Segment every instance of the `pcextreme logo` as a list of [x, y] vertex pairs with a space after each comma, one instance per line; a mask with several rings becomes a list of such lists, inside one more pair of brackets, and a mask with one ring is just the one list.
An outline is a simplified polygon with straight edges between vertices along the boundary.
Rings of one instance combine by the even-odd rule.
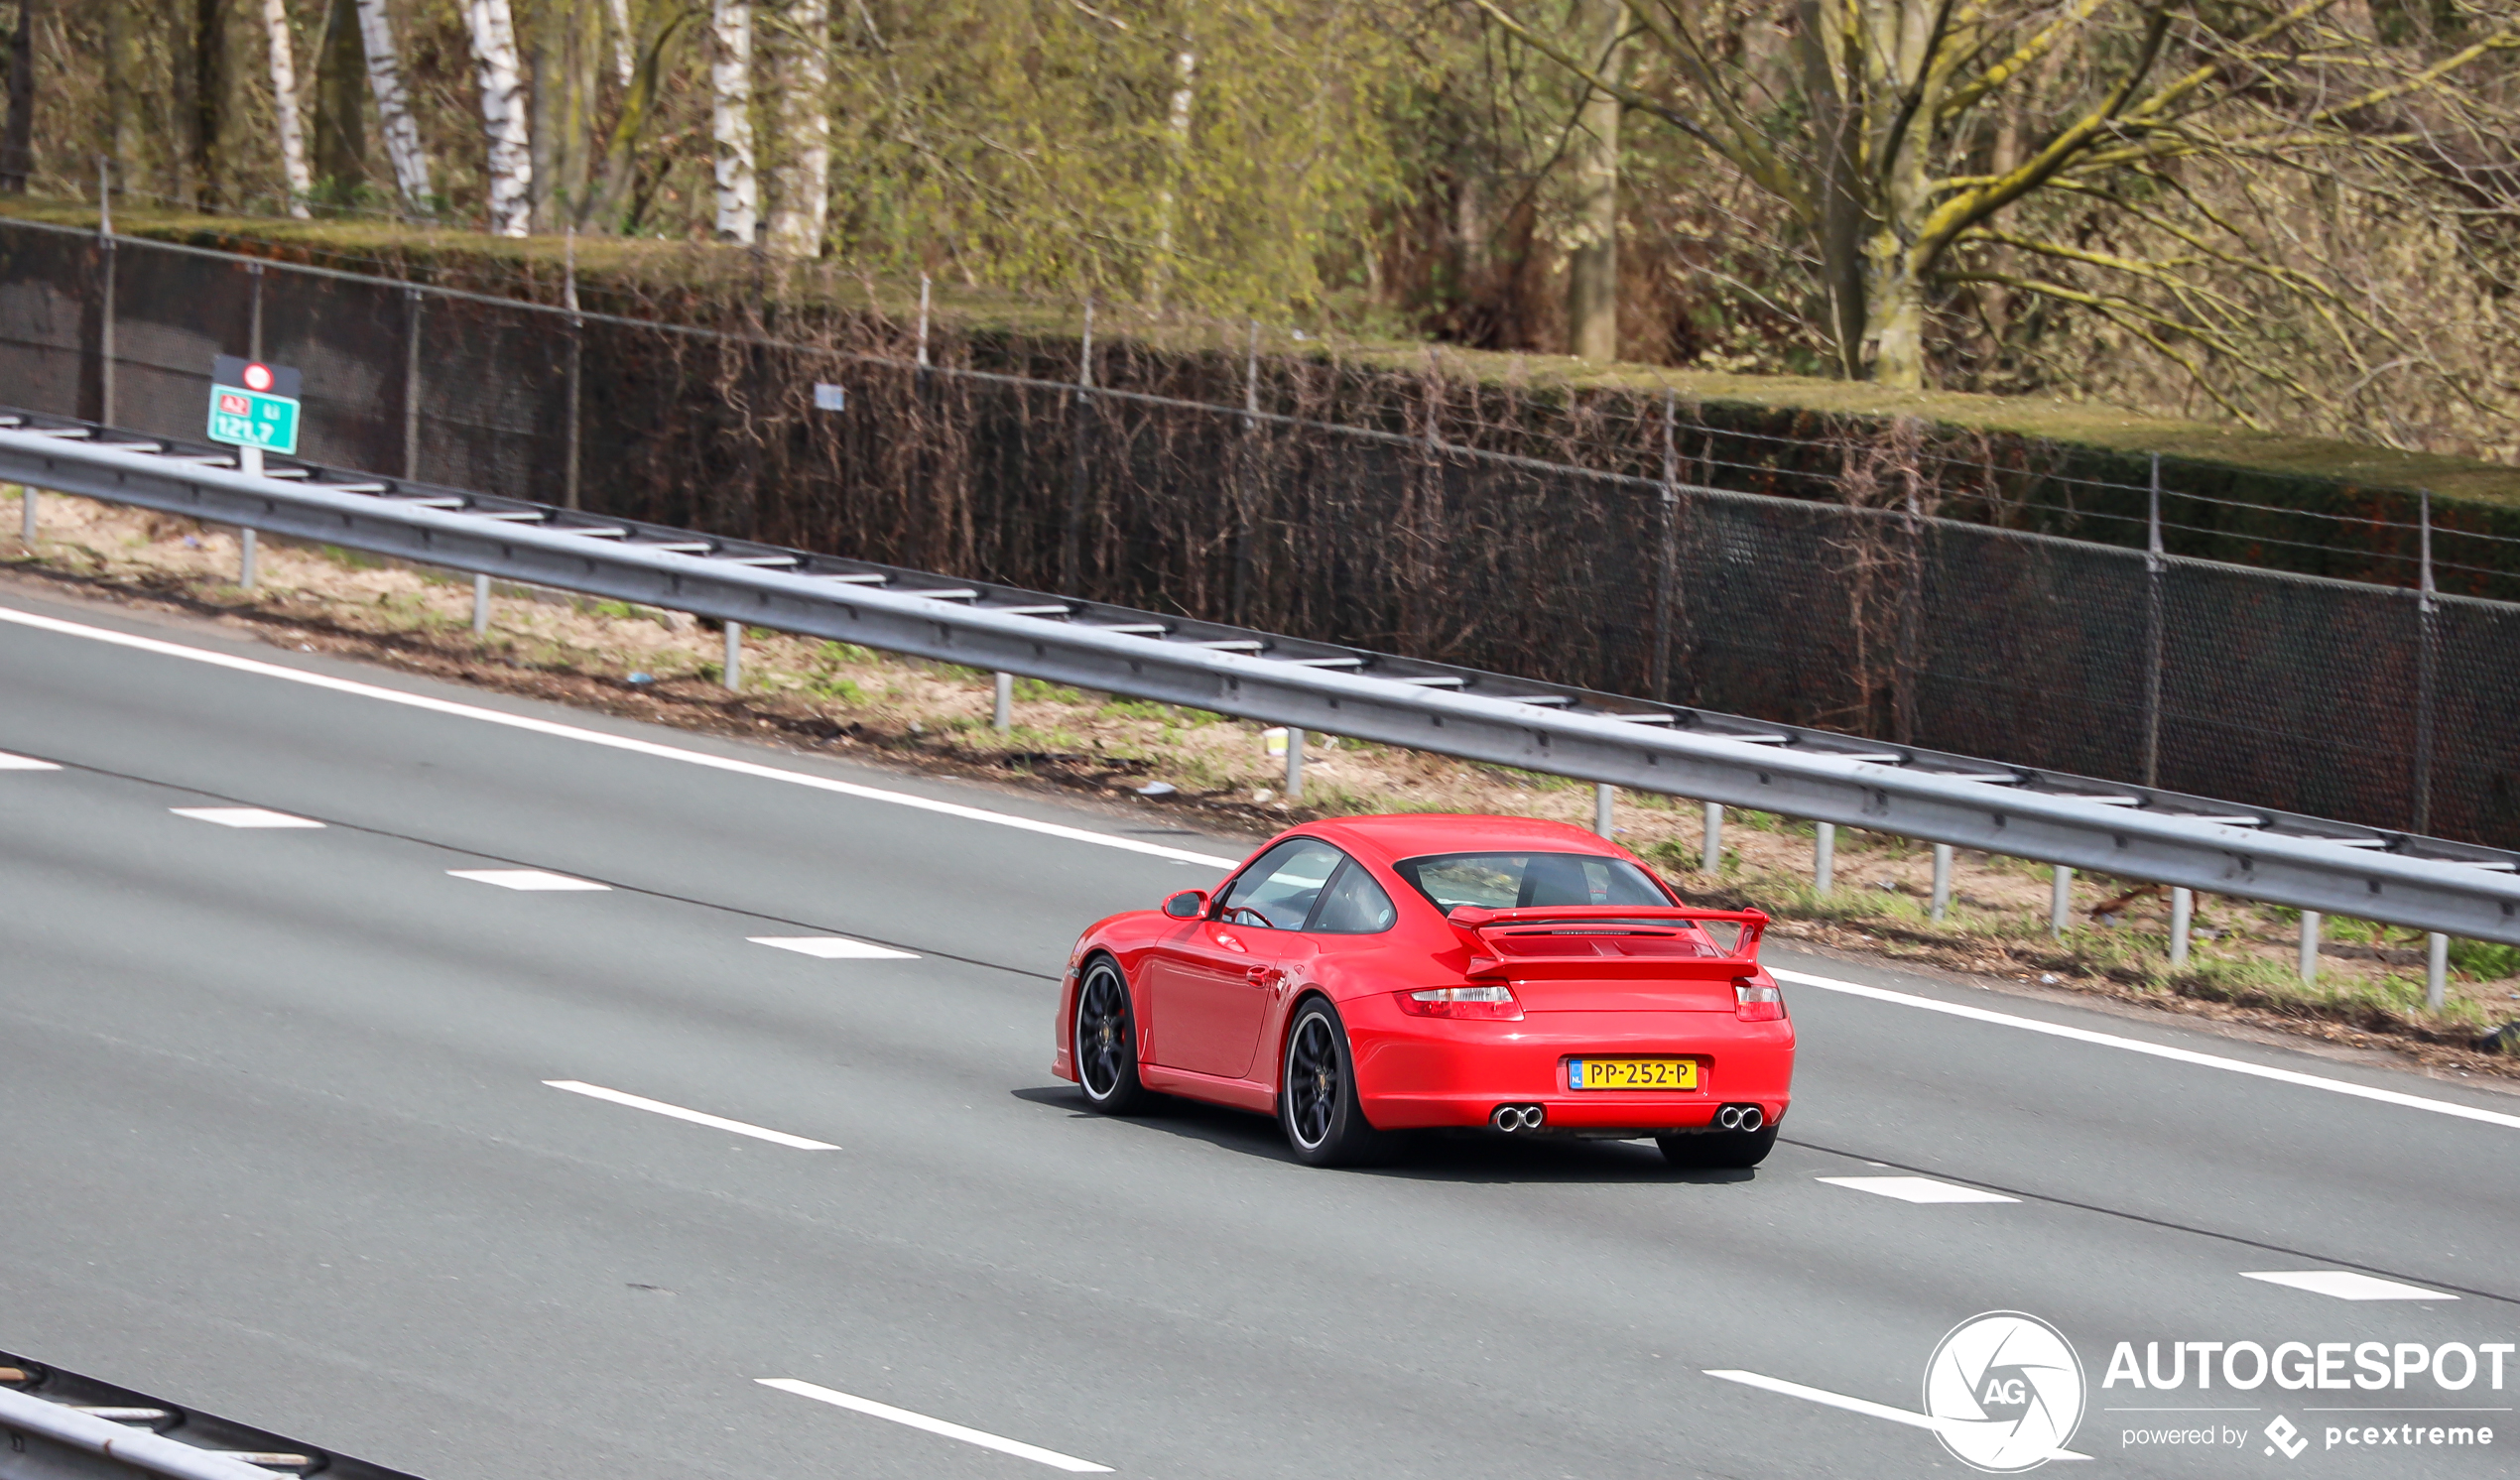
[[2059, 1456], [2082, 1419], [2086, 1399], [2085, 1376], [2078, 1354], [2060, 1331], [2037, 1317], [2011, 1310], [1977, 1314], [1946, 1334], [1929, 1359], [1924, 1380], [1924, 1408], [1944, 1445], [1954, 1457], [1976, 1469], [1992, 1473], [2016, 1473], [2033, 1469]]

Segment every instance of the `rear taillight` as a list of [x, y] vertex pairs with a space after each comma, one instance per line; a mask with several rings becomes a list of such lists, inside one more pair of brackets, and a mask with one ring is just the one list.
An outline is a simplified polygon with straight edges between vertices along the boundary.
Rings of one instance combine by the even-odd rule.
[[1746, 1022], [1780, 1021], [1786, 1017], [1780, 988], [1772, 983], [1762, 983], [1752, 978], [1744, 977], [1734, 979], [1737, 1018]]
[[1484, 985], [1409, 991], [1396, 994], [1402, 1010], [1414, 1016], [1451, 1019], [1520, 1020], [1524, 1014], [1510, 987], [1502, 985]]

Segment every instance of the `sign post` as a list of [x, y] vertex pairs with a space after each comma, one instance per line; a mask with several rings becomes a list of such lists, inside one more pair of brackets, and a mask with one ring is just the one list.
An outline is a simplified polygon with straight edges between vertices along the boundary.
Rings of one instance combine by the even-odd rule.
[[[238, 447], [238, 470], [255, 476], [262, 473], [265, 450], [294, 455], [299, 437], [301, 375], [296, 368], [272, 365], [228, 355], [215, 356], [205, 432], [211, 441]], [[257, 534], [252, 528], [241, 528], [239, 585], [250, 591], [256, 584]]]

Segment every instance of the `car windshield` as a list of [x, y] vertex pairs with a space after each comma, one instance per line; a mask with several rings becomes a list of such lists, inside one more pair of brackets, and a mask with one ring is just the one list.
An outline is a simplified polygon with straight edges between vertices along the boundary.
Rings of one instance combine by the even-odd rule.
[[1401, 861], [1396, 870], [1443, 912], [1463, 905], [1496, 909], [1559, 906], [1670, 906], [1673, 902], [1641, 868], [1620, 859], [1588, 855], [1533, 852], [1486, 852], [1438, 855]]

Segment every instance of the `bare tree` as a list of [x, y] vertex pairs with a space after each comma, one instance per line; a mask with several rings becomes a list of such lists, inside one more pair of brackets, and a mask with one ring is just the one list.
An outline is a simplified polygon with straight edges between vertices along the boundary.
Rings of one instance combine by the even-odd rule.
[[759, 200], [754, 132], [751, 115], [752, 15], [749, 0], [712, 0], [710, 75], [712, 99], [711, 134], [714, 147], [715, 230], [720, 240], [751, 245], [757, 231]]
[[486, 178], [491, 230], [498, 235], [520, 237], [530, 233], [533, 197], [532, 156], [528, 117], [512, 12], [508, 0], [466, 0], [466, 18], [478, 70], [482, 117], [488, 146]]
[[[2421, 188], [2428, 145], [2409, 121], [2426, 113], [2510, 115], [2483, 95], [2493, 59], [2520, 48], [2514, 0], [2446, 0], [2458, 24], [2396, 43], [2376, 33], [2372, 9], [2354, 0], [2242, 0], [2209, 8], [2190, 0], [1808, 0], [1716, 11], [1691, 0], [1635, 0], [1635, 33], [1669, 79], [1656, 92], [1629, 85], [1489, 0], [1472, 0], [1499, 28], [1595, 86], [1678, 129], [1780, 203], [1813, 267], [1842, 373], [1914, 388], [1928, 379], [1930, 318], [1953, 288], [1989, 275], [1971, 260], [1985, 251], [2145, 274], [2145, 266], [2031, 230], [2022, 207], [2066, 197], [2171, 221], [2192, 207], [2179, 188], [2182, 171], [2205, 161], [2245, 162], [2252, 170], [2329, 169], [2335, 160], [2394, 161], [2410, 188]], [[2103, 314], [2162, 353], [2178, 357], [2196, 325], [2033, 273], [2005, 272], [2009, 290]], [[1991, 148], [2010, 117], [2027, 145], [2016, 162], [1994, 169]]]
[[416, 209], [430, 209], [432, 188], [428, 163], [403, 81], [400, 53], [385, 0], [357, 0], [360, 30], [371, 91], [377, 108], [379, 125], [398, 189], [407, 204]]
[[[1619, 130], [1624, 104], [1609, 91], [1587, 86], [1570, 147], [1575, 176], [1575, 231], [1569, 258], [1568, 322], [1570, 352], [1582, 358], [1604, 361], [1617, 359], [1619, 178]], [[1624, 0], [1576, 0], [1575, 20], [1584, 56], [1605, 78], [1622, 79], [1622, 51], [1628, 19]]]
[[35, 94], [35, 30], [39, 9], [37, 0], [20, 0], [18, 23], [11, 38], [8, 64], [8, 100], [5, 132], [0, 134], [0, 191], [24, 194], [33, 169], [33, 121]]
[[293, 40], [285, 0], [262, 0], [262, 17], [267, 38], [268, 62], [274, 100], [274, 116], [289, 198], [290, 215], [307, 218], [313, 185], [299, 104]]
[[810, 258], [819, 256], [828, 216], [830, 149], [830, 15], [827, 0], [797, 0], [781, 15], [774, 58], [779, 152], [767, 235], [768, 248], [785, 257]]

